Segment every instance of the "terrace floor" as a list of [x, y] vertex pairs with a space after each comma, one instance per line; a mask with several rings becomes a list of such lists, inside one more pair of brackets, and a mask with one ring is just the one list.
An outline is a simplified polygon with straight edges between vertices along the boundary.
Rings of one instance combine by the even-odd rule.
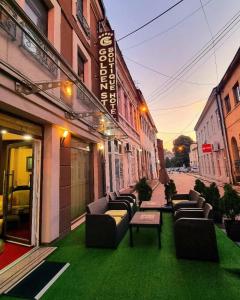
[[[47, 259], [51, 261], [69, 262], [70, 266], [46, 293], [42, 299], [67, 299], [98, 300], [117, 299], [130, 300], [179, 299], [189, 300], [206, 299], [239, 299], [240, 273], [240, 249], [236, 244], [229, 240], [221, 230], [217, 229], [217, 237], [220, 256], [220, 263], [180, 260], [176, 259], [172, 228], [173, 227], [171, 215], [165, 213], [162, 234], [162, 247], [159, 251], [157, 244], [156, 230], [141, 228], [139, 232], [134, 234], [135, 247], [129, 248], [129, 235], [127, 233], [117, 250], [97, 249], [87, 249], [84, 244], [84, 224], [72, 232], [65, 238], [57, 243], [58, 249]], [[4, 295], [1, 299], [13, 299]]]
[[[116, 250], [106, 249], [94, 249], [85, 247], [85, 226], [82, 225], [73, 231], [64, 239], [53, 245], [59, 248], [49, 256], [47, 260], [61, 262], [69, 262], [70, 266], [50, 288], [41, 299], [58, 300], [64, 299], [99, 300], [169, 300], [173, 299], [188, 300], [224, 300], [239, 299], [240, 275], [240, 247], [226, 237], [222, 229], [216, 228], [217, 237], [220, 259], [220, 263], [184, 260], [176, 259], [173, 235], [173, 222], [171, 214], [165, 213], [163, 217], [163, 224], [161, 236], [162, 248], [158, 250], [156, 230], [141, 228], [138, 233], [134, 231], [134, 248], [129, 248], [129, 234], [128, 232]], [[177, 185], [178, 192], [187, 192], [193, 185], [194, 179], [187, 183], [189, 176], [185, 175], [174, 179]], [[153, 200], [164, 203], [163, 193], [164, 187], [160, 184], [153, 193]], [[2, 296], [2, 300], [15, 298]]]

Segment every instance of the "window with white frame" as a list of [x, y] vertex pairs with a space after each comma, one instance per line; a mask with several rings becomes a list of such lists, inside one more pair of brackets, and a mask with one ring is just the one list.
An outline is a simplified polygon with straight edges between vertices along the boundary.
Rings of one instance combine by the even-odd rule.
[[233, 87], [233, 92], [235, 103], [236, 104], [238, 104], [240, 100], [240, 89], [238, 81]]

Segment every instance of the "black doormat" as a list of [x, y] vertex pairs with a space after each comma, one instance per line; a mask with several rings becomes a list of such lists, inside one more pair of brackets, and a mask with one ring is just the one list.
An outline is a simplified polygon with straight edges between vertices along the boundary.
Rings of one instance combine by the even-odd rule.
[[47, 290], [68, 267], [70, 263], [52, 262], [48, 261], [44, 261], [43, 263], [28, 275], [15, 286], [10, 290], [5, 293], [5, 294], [10, 296], [23, 298], [34, 299], [40, 299], [41, 297]]

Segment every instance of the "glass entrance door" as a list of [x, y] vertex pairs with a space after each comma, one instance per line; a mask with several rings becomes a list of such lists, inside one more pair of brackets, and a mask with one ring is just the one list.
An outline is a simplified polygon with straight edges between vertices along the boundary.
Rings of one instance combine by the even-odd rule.
[[4, 228], [4, 235], [6, 239], [27, 244], [31, 244], [32, 210], [32, 196], [33, 174], [33, 142], [16, 142], [18, 143], [8, 144], [7, 151], [5, 168], [4, 185], [4, 220], [5, 223]]
[[79, 140], [75, 138], [72, 138], [71, 145], [71, 221], [75, 220], [85, 213], [87, 204], [91, 201], [90, 178], [90, 145]]

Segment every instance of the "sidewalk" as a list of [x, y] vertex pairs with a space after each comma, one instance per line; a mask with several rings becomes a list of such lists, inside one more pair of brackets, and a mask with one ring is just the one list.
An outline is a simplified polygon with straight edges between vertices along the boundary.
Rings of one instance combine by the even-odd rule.
[[[224, 183], [220, 181], [205, 177], [197, 173], [185, 173], [196, 178], [197, 179], [199, 179], [210, 184], [210, 183], [215, 182], [217, 185], [218, 186], [223, 188], [225, 183]], [[238, 185], [232, 185], [234, 189], [238, 191], [240, 194], [240, 186]]]

